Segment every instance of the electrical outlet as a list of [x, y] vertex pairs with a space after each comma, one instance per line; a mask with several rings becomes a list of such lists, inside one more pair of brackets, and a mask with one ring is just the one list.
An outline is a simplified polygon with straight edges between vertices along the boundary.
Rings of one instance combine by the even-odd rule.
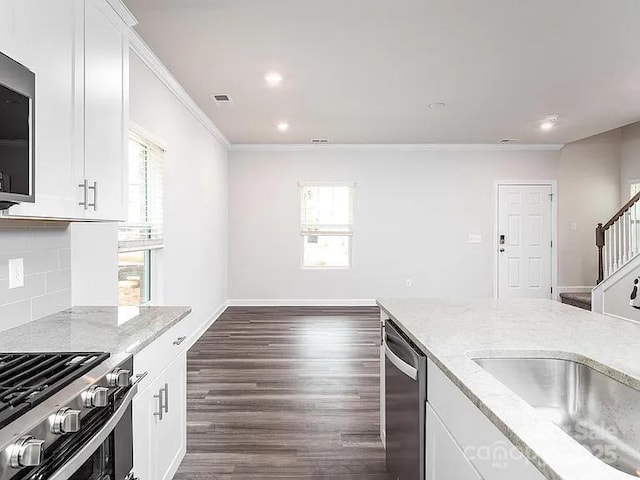
[[407, 288], [411, 288], [412, 286], [412, 279], [406, 279], [405, 282], [405, 287]]
[[19, 258], [15, 259], [9, 259], [9, 288], [12, 289], [22, 287], [24, 286], [24, 263], [23, 258]]

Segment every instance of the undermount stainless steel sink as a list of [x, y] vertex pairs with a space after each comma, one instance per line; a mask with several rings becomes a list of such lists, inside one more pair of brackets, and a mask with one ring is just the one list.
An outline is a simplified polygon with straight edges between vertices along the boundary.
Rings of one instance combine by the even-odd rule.
[[574, 361], [546, 358], [475, 358], [475, 362], [534, 408], [545, 418], [558, 426], [600, 460], [621, 471], [640, 478], [640, 392], [586, 365]]

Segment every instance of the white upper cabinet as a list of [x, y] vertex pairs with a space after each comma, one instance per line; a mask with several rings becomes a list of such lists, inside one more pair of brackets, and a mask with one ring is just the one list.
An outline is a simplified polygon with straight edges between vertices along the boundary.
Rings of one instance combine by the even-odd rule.
[[84, 177], [88, 183], [87, 190], [87, 217], [92, 219], [115, 220], [126, 220], [123, 182], [125, 170], [128, 117], [128, 44], [122, 22], [109, 5], [100, 0], [87, 0], [85, 9], [84, 52], [85, 63], [84, 94]]
[[78, 202], [76, 183], [79, 174], [77, 144], [79, 140], [74, 134], [77, 102], [76, 85], [73, 78], [76, 58], [74, 54], [76, 13], [75, 0], [61, 0], [54, 2], [43, 2], [36, 0], [2, 2], [0, 45], [0, 51], [20, 62], [36, 73], [35, 119], [36, 125], [35, 150], [36, 166], [35, 174], [36, 204], [25, 203], [14, 207], [8, 212], [13, 216], [58, 217], [77, 217], [82, 215]]
[[126, 215], [124, 184], [126, 168], [126, 133], [128, 122], [128, 55], [127, 26], [105, 0], [59, 0], [52, 2], [37, 0], [7, 0], [0, 2], [0, 51], [31, 69], [36, 74], [35, 204], [24, 203], [13, 207], [7, 212], [10, 217], [50, 218], [84, 220], [124, 220]]

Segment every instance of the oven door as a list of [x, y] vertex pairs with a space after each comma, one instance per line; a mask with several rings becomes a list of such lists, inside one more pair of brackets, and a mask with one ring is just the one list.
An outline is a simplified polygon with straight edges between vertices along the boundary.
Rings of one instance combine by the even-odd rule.
[[96, 409], [84, 419], [81, 431], [52, 446], [51, 450], [47, 450], [46, 460], [41, 466], [31, 470], [23, 480], [127, 480], [132, 478], [131, 472], [133, 464], [132, 423], [132, 401], [137, 391], [137, 385], [133, 384], [120, 398], [115, 398], [112, 404], [106, 408]]

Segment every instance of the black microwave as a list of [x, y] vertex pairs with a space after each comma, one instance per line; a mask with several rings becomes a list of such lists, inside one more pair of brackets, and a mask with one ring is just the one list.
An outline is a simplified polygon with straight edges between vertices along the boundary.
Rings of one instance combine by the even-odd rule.
[[0, 53], [0, 211], [21, 202], [35, 202], [35, 74], [27, 68], [14, 60]]

